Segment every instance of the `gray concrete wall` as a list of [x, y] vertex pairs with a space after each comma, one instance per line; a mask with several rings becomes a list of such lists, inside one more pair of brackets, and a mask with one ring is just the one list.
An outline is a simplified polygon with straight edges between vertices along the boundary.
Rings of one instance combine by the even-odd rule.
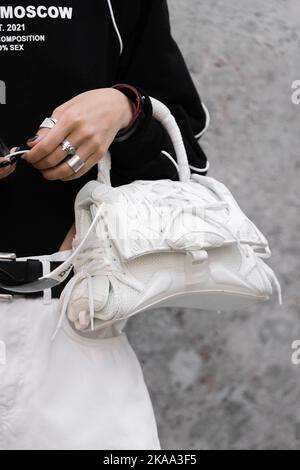
[[221, 180], [231, 189], [242, 207], [268, 237], [274, 253], [270, 263], [279, 275], [284, 293], [284, 305], [281, 309], [274, 301], [244, 312], [229, 312], [219, 315], [203, 311], [161, 310], [142, 315], [129, 321], [128, 334], [141, 361], [155, 408], [163, 449], [300, 449], [300, 367], [291, 365], [291, 342], [300, 338], [300, 250], [299, 245], [300, 107], [291, 103], [291, 82], [300, 78], [300, 0], [272, 0], [265, 2], [258, 0], [169, 0], [174, 36], [178, 42], [197, 86], [212, 115], [212, 124], [202, 143], [213, 165], [209, 174]]

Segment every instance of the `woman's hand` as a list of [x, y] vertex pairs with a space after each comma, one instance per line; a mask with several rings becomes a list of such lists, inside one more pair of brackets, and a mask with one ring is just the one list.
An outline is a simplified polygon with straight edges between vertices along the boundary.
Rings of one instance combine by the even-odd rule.
[[[5, 178], [9, 176], [12, 172], [13, 173], [16, 167], [16, 163], [12, 164], [14, 165], [10, 165], [4, 168], [0, 168], [0, 180]], [[0, 163], [7, 161], [7, 159], [3, 157], [0, 157]], [[12, 149], [10, 153], [12, 153], [18, 150], [18, 148], [16, 147]]]
[[[123, 93], [113, 88], [104, 88], [86, 92], [77, 96], [55, 109], [52, 115], [57, 120], [57, 124], [51, 130], [45, 129], [40, 129], [37, 135], [27, 142], [28, 146], [32, 148], [23, 158], [41, 172], [47, 180], [68, 180], [77, 179], [90, 170], [106, 153], [119, 130], [128, 126], [133, 118], [134, 114], [134, 106]], [[76, 175], [65, 161], [68, 153], [61, 148], [61, 144], [66, 138], [76, 149], [78, 155], [86, 164]]]

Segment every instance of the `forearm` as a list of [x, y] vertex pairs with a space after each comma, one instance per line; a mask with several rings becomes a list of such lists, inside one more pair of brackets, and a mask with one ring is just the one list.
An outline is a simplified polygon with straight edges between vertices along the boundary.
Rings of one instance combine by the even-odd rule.
[[72, 243], [76, 233], [75, 226], [75, 224], [73, 224], [66, 236], [59, 250], [60, 251], [70, 250], [72, 247]]

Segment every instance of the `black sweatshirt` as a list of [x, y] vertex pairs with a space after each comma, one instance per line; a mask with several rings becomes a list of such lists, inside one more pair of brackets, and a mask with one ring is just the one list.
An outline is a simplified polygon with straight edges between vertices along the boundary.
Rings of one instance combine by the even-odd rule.
[[[143, 90], [145, 94], [158, 98], [170, 108], [181, 129], [191, 166], [203, 168], [207, 162], [196, 137], [205, 127], [206, 115], [181, 53], [171, 34], [168, 8], [165, 0], [85, 0], [53, 1], [49, 6], [32, 0], [29, 7], [26, 2], [18, 1], [0, 5], [0, 103], [0, 135], [8, 147], [19, 146], [24, 149], [26, 140], [36, 133], [40, 123], [58, 106], [76, 95], [91, 89], [108, 87], [120, 82], [128, 83]], [[1, 214], [0, 251], [16, 252], [18, 256], [38, 255], [57, 251], [74, 220], [74, 201], [77, 193], [86, 182], [97, 177], [97, 166], [79, 179], [71, 182], [47, 181], [28, 163], [21, 161], [12, 175], [0, 181]], [[148, 114], [133, 136], [124, 142], [113, 143], [110, 149], [112, 157], [112, 185], [116, 186], [140, 179], [177, 178], [175, 166], [160, 152], [165, 150], [174, 155], [172, 144], [164, 128]]]

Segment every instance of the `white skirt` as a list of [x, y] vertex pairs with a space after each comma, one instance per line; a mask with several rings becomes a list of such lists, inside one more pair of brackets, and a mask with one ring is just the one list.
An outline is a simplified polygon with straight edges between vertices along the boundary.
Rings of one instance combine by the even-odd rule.
[[[59, 315], [57, 299], [50, 299], [47, 291], [44, 298], [30, 299], [16, 296], [11, 303], [0, 302], [0, 450], [71, 450], [75, 449], [88, 450], [139, 449], [159, 450], [160, 446], [152, 404], [144, 379], [141, 367], [123, 329], [125, 323], [102, 331], [99, 337], [87, 337], [76, 332], [66, 320], [53, 341], [51, 339], [57, 323]], [[64, 252], [43, 258], [47, 267], [47, 260], [64, 260], [69, 253]]]

